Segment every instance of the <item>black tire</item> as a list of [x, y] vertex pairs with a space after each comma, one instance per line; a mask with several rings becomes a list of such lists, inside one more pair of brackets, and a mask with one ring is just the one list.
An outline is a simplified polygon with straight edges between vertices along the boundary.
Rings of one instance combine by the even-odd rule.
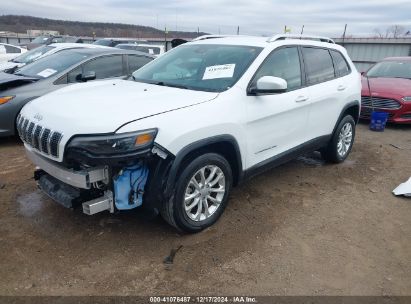
[[[232, 170], [227, 160], [221, 155], [214, 153], [208, 153], [199, 156], [186, 163], [178, 177], [173, 194], [167, 202], [164, 202], [161, 211], [162, 217], [171, 225], [181, 231], [192, 233], [199, 232], [215, 223], [220, 217], [227, 205], [229, 195], [232, 185]], [[206, 166], [217, 166], [223, 172], [225, 180], [225, 191], [221, 202], [214, 212], [206, 219], [199, 221], [192, 220], [186, 213], [184, 205], [185, 192], [191, 179], [199, 170]]]
[[[326, 161], [334, 163], [341, 163], [347, 158], [351, 151], [354, 142], [355, 136], [355, 129], [356, 123], [351, 115], [347, 115], [342, 118], [337, 127], [328, 145], [320, 150], [322, 156]], [[352, 132], [352, 138], [350, 146], [344, 155], [340, 155], [338, 152], [338, 145], [340, 133], [342, 129], [347, 123], [351, 124]]]

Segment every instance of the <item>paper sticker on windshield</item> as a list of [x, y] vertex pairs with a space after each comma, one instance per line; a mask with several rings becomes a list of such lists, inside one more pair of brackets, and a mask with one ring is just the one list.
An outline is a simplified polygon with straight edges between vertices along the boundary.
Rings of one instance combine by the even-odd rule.
[[231, 78], [233, 75], [235, 67], [235, 64], [226, 64], [224, 65], [218, 65], [206, 67], [203, 77], [203, 80], [211, 79], [226, 78]]
[[46, 78], [56, 73], [57, 71], [53, 69], [49, 68], [48, 68], [36, 74], [39, 76]]

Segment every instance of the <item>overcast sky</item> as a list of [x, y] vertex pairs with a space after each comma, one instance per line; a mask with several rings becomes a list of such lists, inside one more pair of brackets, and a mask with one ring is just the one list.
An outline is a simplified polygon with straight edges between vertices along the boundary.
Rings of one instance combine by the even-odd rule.
[[384, 29], [395, 24], [404, 26], [407, 30], [411, 30], [411, 0], [345, 0], [336, 2], [332, 0], [309, 1], [287, 0], [280, 1], [258, 0], [193, 0], [189, 1], [179, 0], [61, 0], [1, 0], [1, 14], [10, 14], [29, 15], [48, 18], [81, 21], [114, 22], [127, 23], [157, 27], [162, 29], [166, 26], [171, 30], [196, 31], [198, 26], [201, 31], [218, 34], [234, 34], [239, 25], [241, 34], [266, 35], [283, 31], [285, 24], [295, 33], [300, 33], [302, 25], [305, 25], [305, 33], [326, 35], [334, 37], [340, 37], [347, 22], [347, 35], [364, 36], [372, 34], [375, 28]]

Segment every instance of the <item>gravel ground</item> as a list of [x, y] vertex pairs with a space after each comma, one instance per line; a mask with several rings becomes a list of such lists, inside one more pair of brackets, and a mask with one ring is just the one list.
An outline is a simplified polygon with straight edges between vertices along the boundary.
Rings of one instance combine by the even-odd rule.
[[[228, 208], [216, 225], [197, 235], [180, 235], [159, 218], [150, 221], [137, 212], [88, 216], [59, 206], [37, 190], [32, 176], [33, 166], [25, 159], [23, 146], [15, 139], [0, 139], [0, 295], [7, 295], [211, 295], [219, 294], [232, 295], [244, 294], [251, 295], [411, 295], [411, 199], [396, 197], [391, 193], [396, 186], [411, 177], [411, 126], [390, 127], [383, 133], [370, 132], [365, 124], [359, 124], [353, 152], [345, 163], [338, 165], [325, 165], [315, 153], [286, 164], [257, 177], [233, 190]], [[173, 264], [165, 264], [164, 259], [178, 247]]]

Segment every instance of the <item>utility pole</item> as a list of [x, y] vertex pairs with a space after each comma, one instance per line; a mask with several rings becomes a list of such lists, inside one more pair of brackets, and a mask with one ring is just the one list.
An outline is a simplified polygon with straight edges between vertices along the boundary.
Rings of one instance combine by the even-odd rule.
[[345, 24], [345, 26], [342, 38], [342, 44], [344, 47], [344, 43], [346, 34], [347, 24]]
[[164, 33], [164, 37], [165, 51], [167, 51], [167, 29], [165, 26]]
[[303, 35], [304, 29], [304, 25], [302, 25], [301, 34], [302, 35]]
[[238, 25], [237, 30], [237, 35], [239, 35], [240, 31], [240, 27]]

